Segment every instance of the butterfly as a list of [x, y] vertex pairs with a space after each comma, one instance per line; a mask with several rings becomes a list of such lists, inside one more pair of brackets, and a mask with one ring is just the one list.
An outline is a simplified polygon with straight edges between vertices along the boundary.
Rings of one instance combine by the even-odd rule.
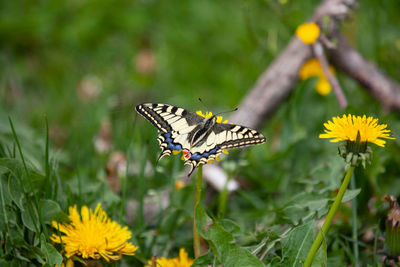
[[192, 174], [195, 168], [217, 158], [225, 149], [242, 147], [251, 145], [264, 143], [266, 140], [262, 134], [255, 130], [243, 126], [221, 122], [221, 117], [213, 116], [201, 116], [191, 111], [172, 105], [157, 103], [145, 103], [136, 106], [136, 111], [154, 125], [159, 131], [158, 139], [161, 150], [158, 160], [172, 152], [177, 152], [182, 151], [185, 164], [191, 165], [189, 176]]

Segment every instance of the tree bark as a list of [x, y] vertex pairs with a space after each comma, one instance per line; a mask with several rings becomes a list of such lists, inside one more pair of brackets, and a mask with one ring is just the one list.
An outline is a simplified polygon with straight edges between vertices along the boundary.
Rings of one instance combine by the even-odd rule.
[[363, 58], [361, 54], [351, 47], [345, 37], [338, 33], [336, 33], [334, 38], [339, 41], [338, 42], [337, 48], [327, 48], [330, 55], [330, 62], [339, 70], [340, 70], [357, 81], [380, 102], [386, 111], [394, 109], [395, 110], [400, 111], [400, 85], [398, 83], [387, 76], [374, 64]]

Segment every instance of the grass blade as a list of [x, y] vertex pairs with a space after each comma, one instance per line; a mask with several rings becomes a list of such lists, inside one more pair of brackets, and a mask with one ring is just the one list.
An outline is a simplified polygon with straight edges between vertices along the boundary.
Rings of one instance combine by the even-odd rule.
[[[14, 126], [10, 117], [9, 116], [9, 120], [10, 126], [12, 130], [13, 136], [17, 146], [26, 174], [27, 179], [26, 180], [29, 186], [29, 190], [33, 193], [33, 186], [30, 179], [29, 178], [30, 174], [28, 168], [27, 168], [25, 159], [23, 155], [19, 140], [15, 130]], [[33, 194], [35, 208], [36, 208], [39, 220], [39, 222], [42, 227], [44, 231], [46, 238], [48, 238], [47, 228], [46, 227], [41, 217], [41, 211], [38, 203], [38, 199], [36, 194]], [[35, 221], [34, 220], [34, 215], [33, 217], [34, 211], [32, 210], [32, 206], [28, 204], [27, 206], [30, 217], [34, 225], [37, 234], [40, 234], [40, 230]], [[20, 180], [20, 177], [16, 177], [18, 178], [20, 183], [23, 188], [22, 189], [24, 193], [27, 200], [30, 198], [23, 185], [23, 181]]]

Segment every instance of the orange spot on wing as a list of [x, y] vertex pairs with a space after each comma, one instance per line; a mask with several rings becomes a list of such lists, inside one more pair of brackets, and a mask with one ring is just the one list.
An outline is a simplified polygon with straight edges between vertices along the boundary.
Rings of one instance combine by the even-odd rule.
[[191, 153], [187, 150], [183, 150], [182, 152], [183, 154], [183, 156], [185, 159], [189, 159], [191, 157]]

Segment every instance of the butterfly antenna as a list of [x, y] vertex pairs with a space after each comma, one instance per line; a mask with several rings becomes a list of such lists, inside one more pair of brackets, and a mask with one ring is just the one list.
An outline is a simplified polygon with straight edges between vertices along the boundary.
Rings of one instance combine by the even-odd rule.
[[209, 111], [210, 110], [205, 104], [202, 100], [203, 99], [199, 98], [198, 99], [201, 103], [206, 109], [206, 111]]
[[220, 112], [214, 115], [216, 116], [226, 113], [228, 113], [233, 112], [238, 110], [238, 107], [235, 108], [235, 109], [227, 111]]

